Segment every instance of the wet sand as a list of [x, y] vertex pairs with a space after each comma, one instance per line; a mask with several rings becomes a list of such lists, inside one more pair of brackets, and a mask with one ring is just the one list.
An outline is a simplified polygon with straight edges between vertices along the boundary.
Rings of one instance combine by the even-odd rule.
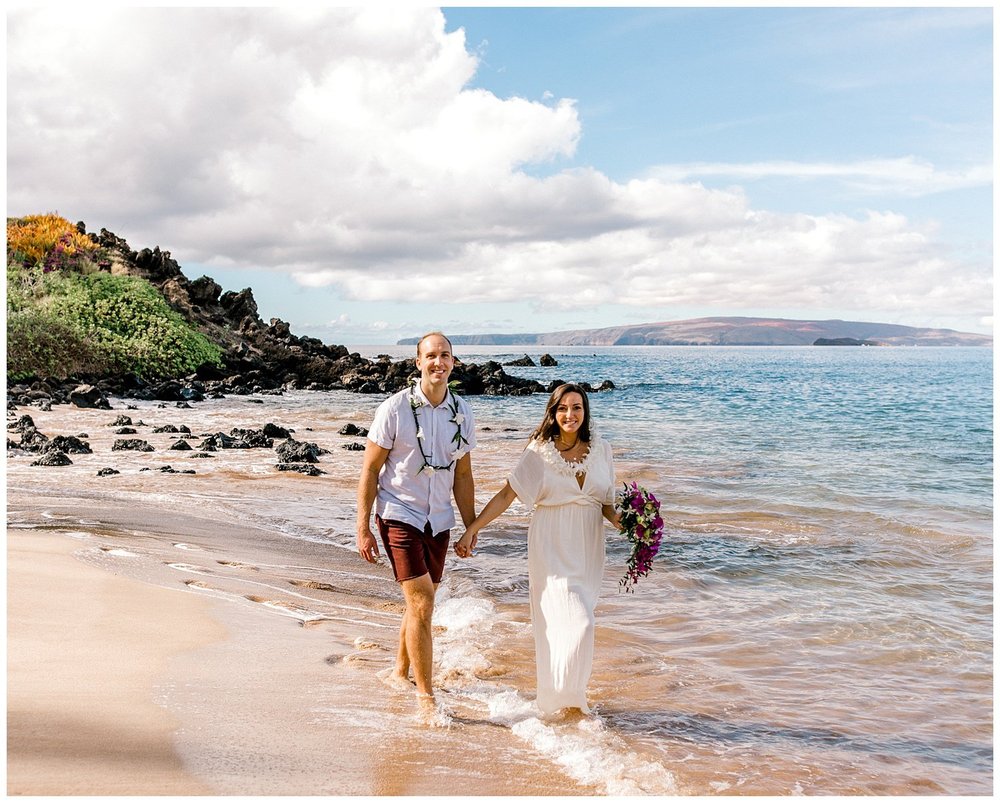
[[208, 614], [208, 604], [189, 595], [150, 586], [89, 567], [71, 557], [75, 546], [69, 539], [47, 532], [8, 532], [7, 560], [8, 572], [8, 720], [8, 795], [208, 794], [211, 789], [185, 771], [171, 740], [179, 720], [154, 701], [155, 684], [171, 656], [194, 649], [225, 637], [224, 628]]
[[[522, 745], [510, 731], [440, 692], [453, 717], [450, 728], [421, 725], [412, 693], [386, 687], [376, 675], [392, 663], [401, 605], [385, 566], [369, 567], [346, 550], [332, 550], [318, 567], [313, 544], [297, 546], [286, 537], [197, 513], [181, 513], [154, 502], [112, 506], [92, 497], [8, 487], [8, 594], [8, 794], [356, 795], [589, 795], [599, 791], [575, 782]], [[494, 755], [506, 756], [502, 771], [489, 760]]]

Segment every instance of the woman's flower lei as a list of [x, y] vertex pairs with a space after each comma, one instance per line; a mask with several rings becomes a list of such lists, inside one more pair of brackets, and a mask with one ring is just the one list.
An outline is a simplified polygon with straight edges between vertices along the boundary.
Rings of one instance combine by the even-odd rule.
[[422, 458], [423, 464], [416, 474], [425, 473], [430, 477], [437, 471], [446, 471], [451, 469], [459, 458], [464, 455], [463, 447], [469, 443], [462, 433], [462, 425], [465, 419], [459, 408], [459, 398], [449, 383], [451, 402], [448, 409], [452, 412], [451, 422], [455, 424], [456, 430], [451, 442], [457, 445], [457, 449], [450, 463], [445, 466], [433, 465], [424, 450], [423, 441], [425, 435], [419, 421], [417, 410], [424, 405], [424, 401], [415, 395], [416, 381], [413, 381], [409, 391], [409, 401], [417, 431], [417, 442]]
[[625, 591], [634, 593], [634, 585], [651, 570], [653, 559], [658, 552], [663, 532], [663, 521], [660, 515], [660, 505], [656, 497], [645, 488], [634, 483], [625, 485], [625, 490], [619, 493], [615, 506], [619, 513], [620, 529], [633, 547], [626, 564], [626, 572], [619, 584]]

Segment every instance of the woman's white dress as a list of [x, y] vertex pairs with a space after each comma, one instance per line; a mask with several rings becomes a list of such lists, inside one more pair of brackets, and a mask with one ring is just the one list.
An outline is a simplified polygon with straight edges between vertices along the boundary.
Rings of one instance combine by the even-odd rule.
[[[588, 713], [586, 691], [591, 672], [594, 646], [594, 612], [605, 563], [605, 550], [602, 505], [613, 504], [615, 488], [614, 470], [610, 444], [599, 438], [592, 439], [588, 455], [579, 463], [567, 463], [549, 441], [531, 440], [508, 480], [521, 503], [535, 508], [528, 534], [528, 556], [530, 604], [536, 650], [537, 706], [544, 714], [575, 706]], [[583, 478], [583, 486], [579, 485], [578, 472]]]

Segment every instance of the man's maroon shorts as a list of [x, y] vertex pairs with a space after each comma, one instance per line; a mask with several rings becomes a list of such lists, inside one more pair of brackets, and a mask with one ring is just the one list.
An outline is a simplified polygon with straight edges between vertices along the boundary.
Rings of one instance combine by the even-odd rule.
[[397, 582], [413, 579], [429, 574], [433, 583], [441, 583], [450, 537], [450, 529], [434, 535], [428, 522], [423, 532], [406, 523], [395, 520], [383, 520], [376, 514], [375, 519], [378, 528]]

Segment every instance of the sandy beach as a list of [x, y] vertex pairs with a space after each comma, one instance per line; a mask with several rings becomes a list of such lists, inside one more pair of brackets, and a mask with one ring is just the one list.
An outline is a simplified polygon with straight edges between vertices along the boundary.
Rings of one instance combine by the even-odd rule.
[[[413, 693], [391, 688], [377, 678], [393, 661], [403, 600], [386, 563], [369, 567], [353, 550], [302, 538], [233, 515], [225, 500], [302, 500], [302, 516], [314, 508], [339, 531], [351, 532], [358, 453], [335, 451], [322, 463], [327, 475], [315, 478], [275, 471], [273, 450], [230, 450], [213, 456], [211, 468], [164, 448], [178, 436], [143, 432], [158, 447], [155, 455], [110, 451], [116, 435], [108, 425], [120, 412], [57, 406], [52, 411], [28, 410], [42, 433], [85, 432], [94, 454], [74, 454], [72, 467], [30, 467], [33, 456], [14, 453], [7, 466], [8, 560], [8, 794], [207, 794], [282, 795], [483, 794], [589, 794], [599, 788], [576, 782], [539, 757], [510, 730], [443, 690], [439, 697], [452, 716], [450, 728], [430, 728], [420, 721]], [[226, 429], [260, 410], [254, 403], [234, 401], [201, 419], [202, 432]], [[334, 446], [342, 419], [318, 420], [311, 414], [308, 438]], [[149, 406], [142, 412], [148, 423], [205, 414]], [[527, 688], [533, 680], [530, 663], [507, 661], [503, 672]], [[474, 676], [453, 667], [437, 667], [437, 685]], [[196, 465], [196, 475], [165, 475], [154, 469], [170, 463], [180, 468]], [[489, 759], [499, 748], [505, 756], [505, 770], [498, 773]], [[97, 468], [118, 465], [121, 475], [100, 479]], [[447, 627], [437, 626], [437, 639], [448, 639]]]
[[137, 582], [86, 565], [71, 556], [77, 545], [65, 536], [42, 532], [8, 532], [7, 554], [8, 612], [8, 731], [8, 795], [208, 794], [212, 790], [185, 771], [171, 739], [179, 723], [175, 716], [155, 703], [156, 687], [170, 658], [226, 637], [224, 628], [210, 616], [208, 603], [187, 595]]
[[[290, 577], [287, 591], [260, 579], [262, 564], [296, 566], [295, 556], [277, 536], [227, 524], [223, 519], [166, 511], [156, 504], [109, 507], [93, 499], [73, 498], [69, 488], [62, 496], [8, 492], [8, 568], [8, 795], [309, 795], [454, 795], [474, 790], [485, 795], [594, 794], [526, 752], [499, 772], [483, 760], [494, 745], [517, 757], [519, 745], [509, 731], [460, 706], [451, 705], [452, 727], [431, 729], [419, 721], [412, 696], [379, 683], [376, 673], [390, 665], [401, 604], [384, 596], [384, 578], [366, 577], [349, 555], [332, 555], [329, 565], [307, 569], [350, 578], [340, 593], [331, 583]], [[325, 615], [311, 609], [307, 594], [322, 596]], [[386, 738], [385, 716], [395, 721]]]

